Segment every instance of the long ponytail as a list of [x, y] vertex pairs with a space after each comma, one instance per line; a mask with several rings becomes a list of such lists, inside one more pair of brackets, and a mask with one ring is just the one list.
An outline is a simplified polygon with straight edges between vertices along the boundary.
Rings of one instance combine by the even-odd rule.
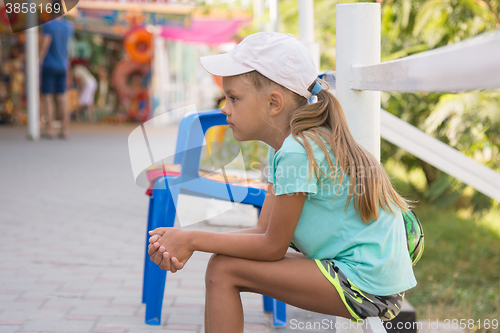
[[[311, 168], [320, 182], [319, 172], [332, 180], [338, 177], [341, 184], [346, 173], [350, 176], [350, 183], [346, 210], [352, 199], [356, 211], [365, 223], [378, 219], [378, 207], [395, 214], [389, 202], [391, 202], [406, 212], [410, 204], [395, 191], [384, 169], [374, 156], [355, 141], [349, 129], [345, 115], [339, 102], [330, 92], [323, 90], [318, 93], [318, 102], [311, 104], [303, 104], [293, 111], [290, 119], [291, 134], [295, 139], [300, 138], [306, 151]], [[327, 159], [329, 170], [334, 172], [328, 175], [323, 172], [317, 164], [310, 144], [306, 137], [312, 140], [321, 148]], [[336, 159], [337, 164], [333, 165], [328, 149], [321, 138], [325, 139], [331, 148], [331, 152]]]
[[[350, 182], [346, 210], [352, 199], [355, 210], [364, 223], [369, 223], [378, 219], [379, 207], [394, 214], [390, 202], [406, 212], [410, 206], [409, 202], [400, 196], [394, 189], [384, 169], [374, 156], [355, 141], [350, 131], [342, 108], [338, 100], [327, 90], [320, 91], [317, 95], [318, 101], [312, 104], [308, 103], [307, 99], [283, 87], [255, 71], [242, 74], [245, 79], [249, 79], [258, 92], [273, 85], [279, 87], [289, 95], [295, 108], [291, 111], [290, 126], [292, 136], [303, 145], [307, 153], [309, 163], [316, 177], [321, 184], [320, 173], [333, 181], [338, 178], [341, 185], [346, 174], [350, 175]], [[316, 162], [310, 142], [306, 138], [313, 140], [322, 150], [326, 157], [329, 168], [329, 174], [325, 174]], [[330, 157], [330, 152], [336, 159], [335, 166]], [[326, 141], [331, 148], [329, 151], [322, 139]]]

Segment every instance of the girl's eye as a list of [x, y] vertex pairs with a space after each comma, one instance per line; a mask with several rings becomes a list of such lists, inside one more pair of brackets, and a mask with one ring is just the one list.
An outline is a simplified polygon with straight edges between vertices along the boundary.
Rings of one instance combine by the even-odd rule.
[[230, 98], [233, 103], [237, 100], [236, 99], [235, 97], [229, 97], [229, 100]]

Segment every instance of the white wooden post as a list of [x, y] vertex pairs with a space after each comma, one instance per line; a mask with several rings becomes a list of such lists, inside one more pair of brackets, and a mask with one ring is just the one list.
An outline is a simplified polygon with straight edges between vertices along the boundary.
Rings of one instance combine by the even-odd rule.
[[258, 30], [261, 31], [263, 30], [262, 20], [262, 16], [264, 11], [264, 1], [262, 0], [253, 0], [253, 21], [258, 23]]
[[279, 0], [269, 0], [269, 4], [270, 24], [270, 31], [277, 32], [278, 32], [278, 25], [279, 5]]
[[[26, 30], [26, 39], [25, 43], [26, 51], [26, 86], [28, 113], [28, 138], [37, 141], [40, 137], [39, 93], [39, 68], [38, 45], [38, 28], [35, 24], [33, 27]], [[36, 15], [28, 15], [28, 17], [33, 16], [36, 21]]]
[[314, 29], [314, 4], [313, 0], [299, 0], [299, 22], [300, 40], [309, 50], [313, 58], [313, 60], [316, 66], [316, 69], [319, 73], [320, 63], [320, 57], [319, 44], [315, 42]]
[[336, 93], [346, 115], [349, 126], [355, 140], [380, 160], [380, 91], [363, 91], [351, 89], [352, 65], [366, 65], [380, 63], [381, 25], [381, 11], [379, 3], [356, 3], [354, 4], [340, 4], [336, 6]]
[[168, 69], [168, 53], [165, 47], [165, 39], [161, 35], [161, 27], [153, 27], [153, 41], [154, 49], [152, 67], [153, 65], [153, 94], [159, 104], [153, 113], [153, 117], [167, 112], [168, 108], [168, 100], [170, 88], [169, 87], [170, 83]]

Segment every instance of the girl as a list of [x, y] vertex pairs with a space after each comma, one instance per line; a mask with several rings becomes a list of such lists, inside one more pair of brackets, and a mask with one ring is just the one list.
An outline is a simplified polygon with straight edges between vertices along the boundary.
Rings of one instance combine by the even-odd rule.
[[[405, 291], [416, 285], [407, 248], [402, 212], [408, 210], [408, 204], [393, 189], [384, 170], [372, 155], [355, 142], [350, 132], [342, 109], [335, 97], [323, 88], [322, 82], [318, 80], [312, 58], [305, 46], [289, 34], [264, 32], [248, 36], [229, 53], [201, 58], [202, 65], [212, 74], [223, 77], [223, 90], [228, 101], [222, 109], [237, 141], [259, 140], [269, 144], [269, 185], [257, 227], [230, 233], [217, 233], [161, 227], [151, 232], [149, 251], [152, 260], [163, 269], [174, 272], [182, 268], [195, 250], [214, 253], [208, 264], [205, 278], [206, 288], [205, 327], [207, 332], [243, 332], [243, 312], [239, 292], [252, 292], [267, 295], [300, 308], [355, 320], [377, 315], [383, 320], [390, 320], [399, 312]], [[289, 245], [301, 253], [286, 253]], [[307, 99], [317, 95], [317, 102], [309, 104]]]

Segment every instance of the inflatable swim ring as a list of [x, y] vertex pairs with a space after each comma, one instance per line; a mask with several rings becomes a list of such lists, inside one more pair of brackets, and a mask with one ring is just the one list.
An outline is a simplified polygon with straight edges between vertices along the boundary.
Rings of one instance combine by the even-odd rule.
[[142, 90], [142, 87], [135, 87], [130, 84], [131, 79], [132, 75], [137, 74], [141, 75], [142, 77], [148, 74], [150, 70], [150, 65], [138, 63], [127, 59], [123, 59], [116, 65], [113, 71], [112, 76], [112, 81], [113, 87], [118, 95], [122, 99], [127, 99], [132, 100], [136, 98]]
[[132, 60], [141, 63], [150, 63], [152, 56], [152, 36], [150, 32], [143, 28], [140, 28], [129, 31], [124, 39], [124, 46], [125, 50]]

